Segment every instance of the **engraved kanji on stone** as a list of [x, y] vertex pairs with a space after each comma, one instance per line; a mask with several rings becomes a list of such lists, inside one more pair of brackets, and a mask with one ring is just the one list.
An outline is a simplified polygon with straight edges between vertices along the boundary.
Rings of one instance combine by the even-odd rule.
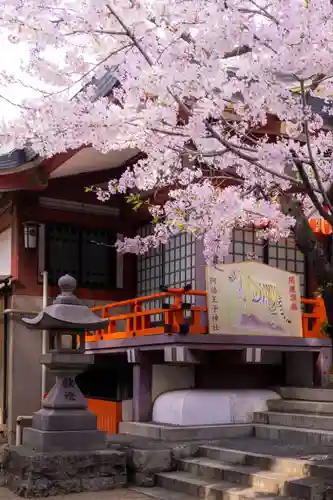
[[66, 400], [71, 401], [76, 401], [76, 396], [74, 392], [68, 391], [66, 392], [65, 392], [64, 396]]

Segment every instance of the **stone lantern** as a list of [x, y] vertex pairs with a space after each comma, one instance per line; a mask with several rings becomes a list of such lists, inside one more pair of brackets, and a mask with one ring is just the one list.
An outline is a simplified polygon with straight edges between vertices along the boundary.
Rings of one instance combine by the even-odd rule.
[[[85, 330], [104, 329], [108, 321], [97, 316], [72, 293], [76, 287], [76, 280], [67, 274], [59, 279], [58, 284], [61, 292], [54, 301], [52, 305], [48, 306], [34, 318], [23, 318], [22, 320], [29, 328], [49, 331], [50, 344], [48, 352], [42, 355], [40, 360], [56, 377], [56, 383], [42, 403], [42, 408], [33, 415], [32, 427], [24, 430], [23, 442], [37, 451], [72, 450], [79, 450], [98, 449], [105, 446], [105, 433], [96, 429], [96, 416], [87, 410], [87, 402], [77, 385], [75, 381], [75, 377], [93, 363], [93, 355], [85, 355]], [[79, 335], [79, 348], [73, 348]]]
[[[9, 447], [6, 467], [9, 488], [22, 496], [45, 496], [68, 493], [72, 491], [101, 490], [122, 486], [126, 481], [125, 456], [121, 453], [107, 448], [106, 433], [97, 429], [97, 417], [87, 409], [87, 402], [75, 381], [75, 377], [93, 363], [93, 355], [85, 355], [85, 331], [105, 328], [109, 320], [99, 318], [72, 293], [76, 287], [76, 280], [68, 274], [59, 279], [58, 283], [61, 293], [57, 296], [52, 305], [48, 306], [34, 318], [22, 318], [23, 323], [29, 328], [49, 331], [50, 343], [48, 351], [41, 356], [41, 362], [56, 376], [56, 383], [42, 403], [42, 408], [33, 414], [32, 427], [23, 430], [23, 446]], [[79, 336], [79, 347], [75, 346]]]

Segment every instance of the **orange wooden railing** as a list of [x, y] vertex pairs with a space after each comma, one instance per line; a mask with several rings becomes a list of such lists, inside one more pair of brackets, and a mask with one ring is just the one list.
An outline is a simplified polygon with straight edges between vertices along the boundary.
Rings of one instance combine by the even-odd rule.
[[106, 432], [109, 434], [114, 434], [118, 433], [118, 428], [121, 421], [122, 415], [122, 409], [121, 402], [115, 402], [97, 399], [91, 399], [87, 399], [88, 405], [88, 409], [97, 416], [97, 428]]
[[304, 305], [310, 306], [313, 310], [310, 312], [303, 312], [302, 317], [303, 337], [310, 338], [325, 338], [326, 336], [322, 330], [323, 325], [327, 320], [325, 305], [322, 297], [319, 297], [315, 299], [310, 299], [302, 298], [301, 301]]
[[[188, 333], [197, 334], [208, 333], [207, 318], [207, 305], [200, 306], [187, 304], [186, 300], [188, 296], [201, 297], [207, 298], [207, 291], [189, 290], [182, 288], [169, 288], [167, 291], [151, 295], [95, 307], [91, 309], [101, 317], [110, 319], [107, 329], [86, 333], [86, 342], [93, 342], [103, 340], [109, 340], [167, 333], [171, 334], [180, 332], [183, 325], [188, 325]], [[311, 311], [302, 313], [303, 336], [307, 338], [322, 338], [326, 336], [322, 331], [323, 324], [327, 321], [324, 300], [320, 297], [315, 299], [302, 298], [301, 302]], [[145, 304], [153, 301], [160, 303], [159, 307], [145, 309]], [[129, 311], [122, 314], [112, 313], [118, 308], [129, 308]], [[170, 298], [170, 305], [162, 303], [166, 298]], [[153, 317], [159, 314], [160, 320], [154, 322]], [[120, 321], [124, 325], [121, 328], [117, 325]], [[185, 314], [185, 310], [189, 311], [187, 319]]]
[[[206, 297], [206, 291], [191, 290], [189, 291], [183, 288], [174, 289], [169, 287], [168, 291], [115, 303], [95, 307], [91, 309], [103, 318], [109, 318], [109, 323], [107, 328], [99, 331], [86, 333], [86, 341], [90, 342], [102, 340], [108, 340], [166, 333], [180, 333], [183, 324], [188, 324], [188, 332], [194, 334], [208, 333], [207, 321], [201, 321], [205, 319], [203, 313], [207, 313], [207, 306], [202, 306], [192, 305], [186, 302], [186, 297], [191, 296], [202, 297]], [[112, 315], [113, 309], [128, 307], [131, 311], [121, 314]], [[144, 304], [152, 301], [156, 301], [160, 303], [160, 307], [144, 309]], [[124, 328], [121, 332], [117, 327], [117, 322], [124, 322]], [[157, 315], [161, 316], [161, 320], [154, 322], [151, 318]], [[171, 299], [170, 304], [161, 303], [167, 298]], [[185, 320], [185, 310], [189, 311], [189, 318]]]

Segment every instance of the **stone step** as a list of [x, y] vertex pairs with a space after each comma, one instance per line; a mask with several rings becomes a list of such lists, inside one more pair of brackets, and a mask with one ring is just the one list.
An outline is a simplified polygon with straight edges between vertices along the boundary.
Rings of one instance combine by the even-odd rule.
[[280, 394], [283, 399], [294, 400], [312, 401], [327, 402], [333, 402], [333, 389], [308, 388], [288, 387], [281, 387], [273, 389]]
[[310, 401], [304, 400], [280, 399], [275, 399], [273, 400], [268, 400], [267, 402], [268, 410], [273, 411], [285, 412], [290, 413], [303, 413], [320, 414], [324, 414], [333, 415], [333, 402]]
[[[236, 438], [228, 439], [224, 439], [214, 442], [203, 442], [199, 443], [197, 449], [192, 448], [192, 455], [197, 454], [200, 446], [211, 446], [240, 451], [258, 454], [271, 455], [274, 457], [286, 457], [304, 460], [308, 460], [310, 456], [317, 460], [317, 457], [325, 455], [326, 456], [325, 460], [330, 459], [333, 461], [333, 450], [332, 446], [325, 446], [321, 444], [305, 446], [301, 443], [286, 442], [267, 439], [259, 439], [255, 436]], [[186, 458], [191, 455], [188, 455], [183, 457]]]
[[204, 440], [216, 440], [226, 438], [233, 438], [251, 436], [253, 435], [253, 424], [232, 424], [201, 426], [176, 426], [172, 425], [143, 422], [121, 422], [119, 426], [119, 433], [165, 441], [177, 441]]
[[[214, 498], [221, 500], [273, 500], [287, 500], [287, 499], [260, 492], [257, 492], [251, 489], [238, 488], [230, 484], [230, 488], [222, 490], [214, 490], [214, 493], [210, 493], [208, 487], [209, 496], [204, 498], [207, 500]], [[134, 491], [156, 500], [194, 500], [194, 496], [160, 487], [157, 486], [148, 488], [140, 487], [129, 488]]]
[[303, 428], [318, 430], [333, 430], [333, 416], [295, 413], [279, 412], [267, 411], [269, 412], [255, 412], [253, 415], [253, 422], [261, 424], [268, 424], [292, 427]]
[[333, 446], [333, 431], [313, 429], [309, 428], [300, 428], [288, 426], [260, 424], [254, 423], [254, 436], [261, 439], [278, 440], [287, 443], [301, 444], [306, 445], [320, 445]]
[[158, 500], [193, 500], [194, 497], [186, 494], [175, 491], [168, 490], [157, 486], [153, 487], [132, 487], [127, 489], [132, 490], [138, 493], [143, 494], [148, 497]]
[[[168, 491], [176, 492], [202, 499], [209, 500], [250, 500], [254, 499], [267, 500], [284, 500], [283, 498], [272, 494], [261, 491], [257, 491], [252, 488], [244, 488], [244, 485], [237, 485], [223, 481], [210, 481], [203, 478], [199, 478], [184, 472], [176, 471], [178, 472], [159, 473], [156, 478], [159, 489], [163, 488]], [[170, 498], [166, 496], [162, 500], [166, 500]]]
[[[250, 466], [274, 472], [282, 473], [289, 477], [296, 476], [300, 477], [309, 475], [309, 464], [307, 461], [295, 458], [283, 457], [255, 452], [244, 451], [228, 448], [223, 448], [219, 446], [210, 446], [206, 445], [200, 447], [198, 454], [199, 456], [231, 464], [238, 465]], [[267, 450], [269, 453], [269, 448]]]
[[[198, 453], [200, 456], [230, 464], [256, 467], [263, 471], [266, 470], [281, 473], [288, 477], [307, 477], [311, 476], [321, 479], [329, 480], [333, 482], [333, 457], [323, 453], [313, 452], [308, 455], [308, 459], [283, 456], [277, 456], [260, 452], [243, 451], [236, 449], [210, 445], [200, 446]], [[267, 443], [266, 448], [268, 452], [273, 443]]]
[[211, 481], [222, 481], [235, 484], [239, 484], [269, 493], [278, 494], [284, 493], [284, 486], [286, 482], [286, 476], [280, 473], [269, 471], [262, 471], [257, 467], [236, 465], [210, 459], [203, 457], [191, 458], [179, 460], [178, 465], [179, 469], [192, 475]]
[[298, 474], [292, 478], [289, 477], [285, 474], [268, 470], [261, 470], [257, 467], [245, 466], [230, 464], [202, 457], [179, 460], [178, 465], [180, 470], [200, 479], [202, 478], [211, 482], [224, 482], [239, 485], [259, 491], [276, 495], [283, 495], [310, 500], [314, 500], [317, 494], [325, 489], [325, 484], [320, 478], [302, 478]]

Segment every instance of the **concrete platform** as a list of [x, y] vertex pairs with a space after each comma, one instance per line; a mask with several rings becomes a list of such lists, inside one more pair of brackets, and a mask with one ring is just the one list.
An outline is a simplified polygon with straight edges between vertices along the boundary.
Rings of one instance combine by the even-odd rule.
[[119, 433], [164, 441], [179, 441], [202, 440], [210, 440], [228, 438], [244, 437], [253, 435], [253, 424], [247, 424], [199, 426], [179, 426], [167, 424], [161, 424], [141, 422], [122, 422], [119, 426]]
[[267, 402], [268, 410], [278, 412], [294, 413], [309, 414], [333, 415], [333, 402], [319, 401], [300, 400], [286, 399], [278, 399], [274, 400], [268, 400]]
[[294, 443], [313, 446], [318, 445], [316, 446], [324, 445], [333, 447], [333, 431], [313, 429], [314, 428], [298, 428], [290, 426], [282, 425], [254, 424], [254, 436], [260, 439], [276, 440], [285, 443]]
[[265, 335], [249, 335], [245, 334], [241, 335], [209, 334], [189, 335], [175, 334], [171, 335], [167, 334], [160, 334], [158, 335], [149, 335], [130, 338], [124, 338], [112, 340], [101, 340], [94, 342], [87, 342], [86, 347], [86, 353], [92, 354], [97, 353], [121, 353], [125, 352], [130, 348], [138, 348], [142, 351], [163, 349], [167, 346], [186, 346], [191, 349], [206, 350], [243, 350], [250, 347], [260, 348], [264, 351], [297, 352], [301, 351], [312, 352], [319, 352], [323, 349], [331, 348], [332, 344], [330, 338], [316, 338], [288, 337]]
[[274, 389], [283, 399], [290, 400], [302, 400], [306, 401], [327, 402], [333, 402], [333, 389], [323, 388], [313, 388], [291, 387], [279, 387]]
[[[220, 440], [218, 444], [214, 446], [220, 449], [229, 450], [234, 460], [235, 454], [238, 456], [261, 455], [269, 456], [273, 459], [278, 458], [293, 458], [307, 461], [333, 464], [333, 447], [320, 444], [310, 444], [306, 445], [290, 441], [286, 442], [266, 439], [259, 439], [253, 437], [247, 437], [224, 439]], [[217, 458], [217, 459], [229, 461], [229, 458]]]
[[316, 430], [320, 430], [333, 431], [333, 415], [324, 415], [310, 414], [278, 412], [269, 411], [267, 412], [254, 412], [253, 419], [254, 423], [276, 425], [299, 428], [304, 428]]

